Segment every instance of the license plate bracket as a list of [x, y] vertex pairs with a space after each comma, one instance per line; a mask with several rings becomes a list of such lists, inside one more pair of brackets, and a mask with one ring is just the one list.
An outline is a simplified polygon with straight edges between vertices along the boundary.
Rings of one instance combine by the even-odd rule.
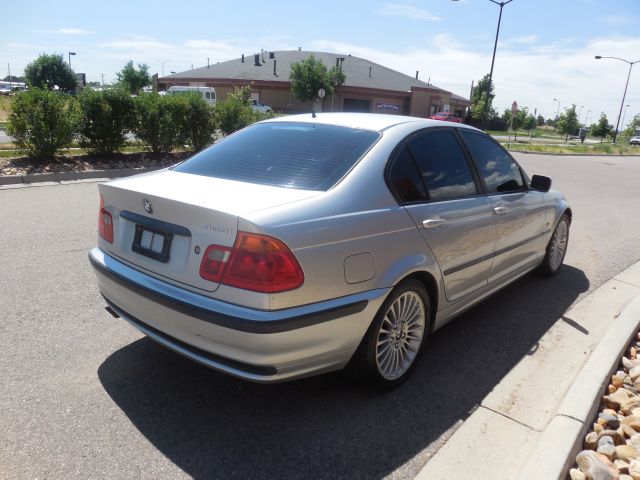
[[136, 224], [134, 238], [132, 246], [132, 251], [166, 264], [169, 260], [170, 248], [173, 234], [138, 224]]

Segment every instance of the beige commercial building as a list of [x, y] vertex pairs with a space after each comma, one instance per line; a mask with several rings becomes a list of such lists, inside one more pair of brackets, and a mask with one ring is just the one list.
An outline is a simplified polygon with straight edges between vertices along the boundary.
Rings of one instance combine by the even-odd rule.
[[181, 72], [158, 78], [158, 90], [165, 90], [171, 86], [205, 86], [214, 87], [219, 101], [223, 101], [235, 86], [250, 85], [254, 98], [272, 107], [274, 111], [287, 113], [308, 112], [312, 106], [310, 102], [299, 102], [291, 94], [289, 80], [291, 65], [313, 55], [329, 67], [338, 66], [345, 75], [345, 83], [337, 88], [335, 94], [324, 97], [322, 111], [351, 111], [411, 115], [419, 117], [427, 117], [439, 111], [450, 111], [462, 116], [470, 105], [469, 100], [423, 81], [359, 57], [332, 53], [295, 50], [287, 51], [264, 52]]

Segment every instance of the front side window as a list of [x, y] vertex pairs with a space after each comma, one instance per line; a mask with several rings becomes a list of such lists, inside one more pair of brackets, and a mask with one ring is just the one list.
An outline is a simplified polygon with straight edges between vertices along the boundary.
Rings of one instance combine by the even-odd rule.
[[460, 132], [469, 150], [474, 158], [484, 180], [488, 193], [504, 193], [515, 192], [524, 190], [524, 184], [522, 174], [518, 166], [504, 149], [499, 145], [484, 135], [460, 129]]
[[202, 151], [174, 168], [175, 171], [193, 174], [259, 184], [311, 190], [327, 190], [337, 183], [360, 159], [379, 138], [380, 134], [374, 131], [339, 126], [298, 122], [271, 122], [252, 125]]
[[408, 144], [423, 178], [430, 200], [436, 201], [457, 199], [477, 195], [477, 188], [469, 164], [453, 130], [435, 130], [422, 133], [411, 139]]

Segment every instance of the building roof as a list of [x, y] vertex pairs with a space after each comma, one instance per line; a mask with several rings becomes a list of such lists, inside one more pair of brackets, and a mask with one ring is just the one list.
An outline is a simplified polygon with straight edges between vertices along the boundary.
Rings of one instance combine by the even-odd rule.
[[[226, 79], [262, 81], [279, 81], [288, 83], [291, 69], [291, 64], [306, 59], [312, 54], [330, 68], [336, 65], [336, 59], [343, 58], [342, 69], [345, 76], [344, 87], [353, 87], [377, 89], [393, 91], [410, 92], [412, 87], [427, 88], [448, 94], [449, 92], [410, 76], [365, 59], [349, 55], [321, 52], [315, 52], [295, 50], [270, 52], [275, 56], [271, 60], [269, 51], [259, 55], [259, 65], [255, 64], [254, 55], [245, 55], [243, 64], [240, 58], [182, 72], [169, 75], [160, 79], [165, 81], [187, 79], [192, 81], [198, 79]], [[276, 63], [276, 75], [274, 75], [274, 59]]]

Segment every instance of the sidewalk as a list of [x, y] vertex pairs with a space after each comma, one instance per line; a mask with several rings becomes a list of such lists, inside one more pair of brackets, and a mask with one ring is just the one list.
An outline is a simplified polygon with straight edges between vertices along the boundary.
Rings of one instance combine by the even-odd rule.
[[433, 480], [459, 478], [548, 480], [564, 478], [582, 444], [582, 438], [592, 420], [602, 391], [607, 384], [609, 374], [616, 368], [621, 354], [640, 324], [640, 261], [613, 278], [578, 303], [553, 325], [532, 349], [502, 380], [446, 443], [421, 470], [416, 478], [422, 480]]

